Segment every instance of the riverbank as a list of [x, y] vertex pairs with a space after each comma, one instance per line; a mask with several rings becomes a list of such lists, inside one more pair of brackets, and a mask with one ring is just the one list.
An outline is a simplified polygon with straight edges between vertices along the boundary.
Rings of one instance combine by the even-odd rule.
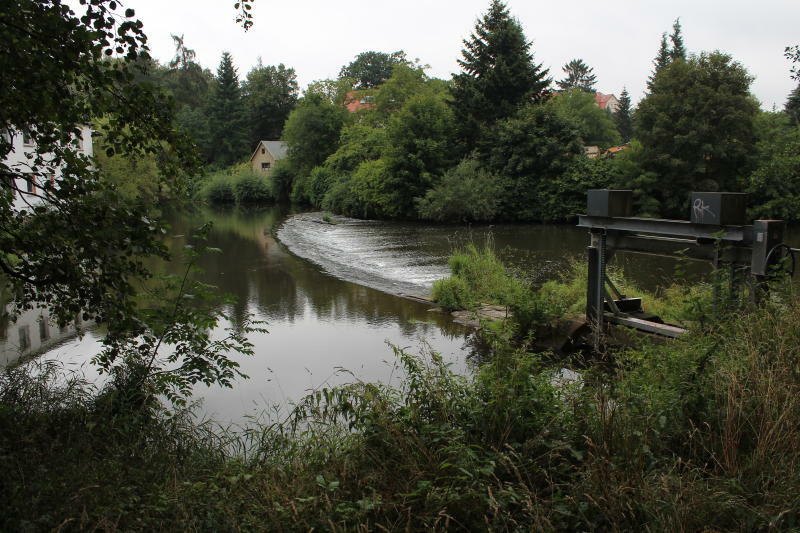
[[795, 367], [800, 354], [800, 303], [786, 296], [744, 317], [730, 317], [712, 326], [698, 326], [682, 339], [613, 354], [613, 364], [587, 367], [580, 381], [565, 384], [541, 358], [509, 343], [509, 332], [501, 328], [484, 331], [493, 355], [471, 378], [455, 373], [435, 354], [416, 355], [394, 350], [406, 377], [393, 385], [359, 382], [318, 390], [300, 402], [287, 419], [255, 421], [245, 433], [233, 433], [154, 406], [131, 412], [114, 411], [111, 392], [94, 395], [81, 383], [59, 381], [46, 372], [35, 377], [21, 372], [4, 375], [0, 384], [0, 449], [2, 530], [97, 529], [109, 531], [238, 531], [517, 530], [572, 531], [579, 530], [722, 531], [789, 530], [800, 518], [800, 384]]

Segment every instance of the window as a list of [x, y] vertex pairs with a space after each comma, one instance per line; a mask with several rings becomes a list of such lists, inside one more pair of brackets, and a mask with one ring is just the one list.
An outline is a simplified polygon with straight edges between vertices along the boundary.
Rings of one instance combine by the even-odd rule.
[[263, 162], [261, 165], [262, 170], [269, 170], [271, 165], [271, 163], [269, 162]]
[[30, 348], [30, 340], [29, 327], [30, 326], [27, 325], [19, 327], [19, 350], [24, 351]]
[[265, 148], [262, 148], [261, 151], [262, 154], [265, 154], [266, 152]]
[[24, 129], [22, 133], [23, 139], [23, 145], [26, 146], [34, 146], [34, 144], [29, 131], [25, 130]]
[[36, 191], [36, 175], [32, 173], [27, 173], [25, 176], [26, 185], [26, 189], [28, 193], [34, 194]]
[[40, 316], [39, 321], [39, 328], [40, 340], [43, 342], [50, 338], [49, 329], [49, 325], [46, 318], [44, 316]]

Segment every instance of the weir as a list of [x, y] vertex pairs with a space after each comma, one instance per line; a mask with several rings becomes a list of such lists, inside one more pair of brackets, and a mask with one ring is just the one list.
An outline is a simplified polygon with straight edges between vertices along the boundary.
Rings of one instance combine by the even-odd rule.
[[731, 271], [730, 286], [732, 293], [742, 281], [750, 288], [750, 300], [757, 301], [766, 294], [770, 275], [779, 264], [790, 263], [790, 276], [794, 273], [796, 249], [784, 244], [785, 222], [781, 220], [758, 220], [746, 225], [746, 194], [723, 192], [691, 192], [690, 220], [678, 220], [632, 217], [633, 193], [629, 190], [600, 189], [587, 191], [587, 213], [579, 216], [578, 226], [589, 229], [590, 242], [587, 252], [588, 277], [586, 315], [593, 332], [593, 343], [596, 350], [600, 346], [605, 324], [616, 324], [668, 337], [677, 337], [686, 331], [682, 327], [663, 323], [657, 316], [644, 312], [641, 298], [632, 298], [621, 293], [607, 276], [606, 267], [617, 251], [622, 251], [672, 257], [679, 256], [712, 262], [715, 269], [726, 267]]

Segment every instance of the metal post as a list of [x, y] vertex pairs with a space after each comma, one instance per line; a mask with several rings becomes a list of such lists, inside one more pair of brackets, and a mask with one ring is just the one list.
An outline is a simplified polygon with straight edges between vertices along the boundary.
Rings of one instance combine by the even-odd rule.
[[591, 245], [587, 248], [588, 268], [587, 304], [586, 311], [587, 321], [593, 329], [593, 343], [595, 350], [599, 350], [600, 346], [603, 327], [604, 299], [605, 286], [604, 288], [605, 271], [604, 258], [605, 239], [603, 234], [596, 232], [591, 232]]

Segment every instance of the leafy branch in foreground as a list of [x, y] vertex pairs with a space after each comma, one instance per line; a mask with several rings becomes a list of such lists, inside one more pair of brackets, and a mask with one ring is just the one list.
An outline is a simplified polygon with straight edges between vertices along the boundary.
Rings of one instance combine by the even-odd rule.
[[[216, 287], [196, 280], [198, 258], [207, 253], [220, 253], [219, 249], [206, 247], [204, 242], [212, 225], [206, 223], [194, 237], [199, 245], [186, 245], [184, 256], [185, 267], [182, 274], [164, 274], [156, 285], [146, 290], [142, 296], [145, 304], [139, 313], [145, 327], [138, 337], [109, 337], [104, 339], [104, 351], [93, 359], [93, 363], [99, 365], [101, 372], [112, 374], [117, 391], [123, 394], [121, 400], [131, 407], [140, 407], [150, 402], [155, 395], [165, 395], [174, 405], [185, 405], [185, 398], [191, 394], [192, 386], [198, 383], [209, 385], [216, 383], [231, 388], [234, 379], [247, 376], [239, 370], [239, 363], [231, 359], [231, 354], [253, 355], [253, 345], [248, 340], [248, 335], [255, 332], [266, 332], [261, 321], [255, 321], [249, 316], [235, 324], [223, 309], [232, 303], [233, 297], [219, 295]], [[219, 322], [230, 322], [220, 337], [214, 336]]]

